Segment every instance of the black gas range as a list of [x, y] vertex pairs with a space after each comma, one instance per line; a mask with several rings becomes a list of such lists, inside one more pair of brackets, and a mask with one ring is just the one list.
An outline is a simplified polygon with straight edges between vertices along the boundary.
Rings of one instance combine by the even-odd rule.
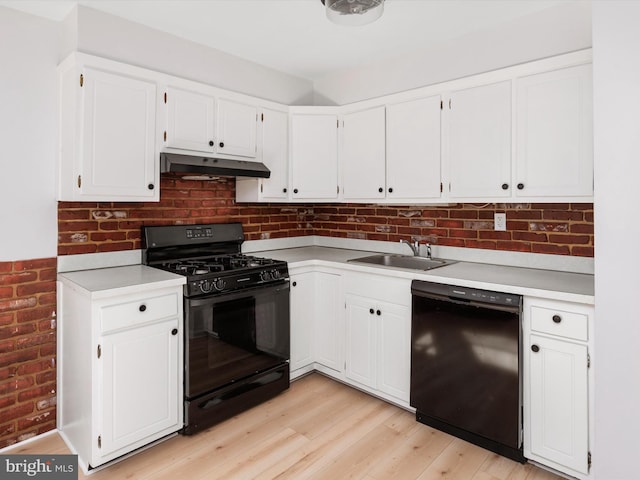
[[143, 261], [147, 265], [186, 276], [187, 282], [184, 288], [184, 313], [185, 329], [184, 358], [185, 434], [195, 433], [268, 399], [289, 387], [289, 276], [286, 262], [242, 254], [241, 247], [244, 240], [242, 225], [238, 223], [221, 224], [160, 226], [143, 227], [144, 250]]
[[286, 262], [239, 253], [244, 237], [241, 223], [217, 224], [178, 226], [144, 227], [145, 248], [144, 264], [186, 276], [187, 282], [184, 288], [185, 297], [225, 293], [235, 290], [284, 281], [288, 278], [288, 270]]

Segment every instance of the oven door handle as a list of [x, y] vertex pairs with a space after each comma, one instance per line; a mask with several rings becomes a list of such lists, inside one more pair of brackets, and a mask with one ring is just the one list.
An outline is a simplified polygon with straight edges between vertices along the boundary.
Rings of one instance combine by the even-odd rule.
[[227, 293], [209, 295], [196, 298], [185, 298], [185, 301], [192, 307], [197, 307], [217, 303], [235, 300], [242, 298], [258, 295], [273, 295], [281, 292], [288, 292], [290, 289], [289, 282], [287, 279], [285, 282], [273, 284], [267, 286], [263, 285], [259, 286], [235, 291]]

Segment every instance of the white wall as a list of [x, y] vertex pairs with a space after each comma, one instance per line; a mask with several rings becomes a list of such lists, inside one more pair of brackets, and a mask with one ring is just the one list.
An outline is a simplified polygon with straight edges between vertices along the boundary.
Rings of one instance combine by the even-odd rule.
[[184, 77], [285, 104], [308, 103], [312, 101], [312, 82], [287, 75], [125, 20], [81, 6], [63, 22], [55, 22], [0, 6], [0, 131], [2, 146], [2, 166], [0, 180], [0, 262], [57, 256], [57, 212], [56, 189], [58, 137], [58, 119], [57, 64], [71, 50], [78, 50]]
[[0, 184], [0, 261], [55, 257], [57, 253], [57, 208], [55, 190], [57, 144], [57, 91], [56, 68], [58, 61], [58, 23], [0, 7], [0, 136], [2, 141]]
[[640, 478], [640, 468], [638, 464], [640, 424], [640, 320], [636, 303], [640, 292], [640, 224], [637, 220], [640, 193], [640, 2], [605, 0], [596, 0], [593, 7], [594, 137], [595, 173], [595, 289], [596, 306], [595, 325], [595, 442], [593, 469], [598, 480], [631, 480]]
[[[90, 8], [79, 6], [76, 12], [71, 12], [72, 20], [77, 20], [77, 50], [92, 54], [170, 74], [222, 88], [289, 105], [310, 104], [313, 100], [313, 85], [310, 81], [282, 73], [239, 58], [121, 18]], [[215, 28], [214, 21], [211, 28]]]
[[471, 34], [456, 40], [434, 46], [428, 50], [402, 55], [390, 60], [382, 60], [367, 67], [346, 70], [332, 74], [314, 83], [316, 105], [341, 105], [450, 80], [551, 56], [591, 47], [591, 9], [588, 1], [570, 3], [532, 14], [505, 25]]

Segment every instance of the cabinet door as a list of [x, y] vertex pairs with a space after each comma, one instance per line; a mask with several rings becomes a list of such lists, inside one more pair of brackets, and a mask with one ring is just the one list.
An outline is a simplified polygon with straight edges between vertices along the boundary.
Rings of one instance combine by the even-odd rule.
[[375, 304], [369, 299], [353, 295], [346, 295], [346, 344], [345, 348], [346, 358], [346, 377], [363, 385], [376, 389], [376, 311]]
[[338, 195], [337, 129], [337, 116], [330, 114], [293, 114], [291, 120], [291, 138], [292, 198], [297, 199], [336, 199]]
[[167, 120], [165, 146], [178, 149], [206, 152], [214, 152], [214, 105], [216, 100], [211, 96], [171, 87], [166, 91], [167, 115]]
[[376, 199], [385, 198], [385, 107], [377, 107], [372, 109], [352, 113], [344, 116], [344, 122], [341, 157], [343, 173], [343, 198], [348, 199]]
[[262, 161], [268, 167], [271, 172], [270, 178], [262, 180], [262, 198], [267, 199], [287, 199], [288, 171], [288, 113], [268, 109], [264, 109], [261, 119], [261, 143]]
[[314, 337], [313, 341], [315, 362], [337, 371], [343, 371], [343, 346], [344, 326], [342, 321], [344, 309], [340, 300], [341, 284], [341, 275], [322, 272], [316, 272], [316, 295], [315, 300]]
[[383, 392], [396, 397], [408, 403], [409, 402], [411, 342], [410, 334], [411, 328], [411, 321], [410, 308], [405, 306], [386, 303], [379, 303], [381, 313], [379, 325], [378, 366], [378, 389]]
[[583, 65], [525, 77], [517, 80], [517, 117], [516, 195], [521, 196], [593, 196], [593, 177], [592, 84], [591, 65]]
[[439, 198], [441, 193], [441, 98], [439, 95], [387, 106], [386, 114], [387, 190], [387, 198], [406, 199]]
[[450, 198], [468, 198], [507, 197], [511, 195], [511, 134], [512, 130], [511, 119], [511, 80], [453, 92], [447, 105], [449, 118], [448, 150], [450, 174]]
[[292, 372], [313, 363], [312, 351], [314, 316], [316, 306], [315, 299], [316, 285], [314, 272], [296, 274], [291, 276], [290, 302], [291, 308], [291, 319], [290, 326], [291, 330], [290, 369]]
[[99, 340], [101, 345], [101, 354], [98, 362], [101, 381], [101, 424], [98, 428], [101, 439], [100, 453], [104, 456], [124, 448], [131, 444], [177, 424], [178, 420], [179, 398], [183, 392], [178, 391], [178, 356], [180, 335], [172, 333], [178, 329], [179, 321], [175, 318], [171, 320], [105, 335]]
[[154, 82], [86, 67], [83, 72], [82, 105], [82, 140], [80, 152], [80, 167], [77, 183], [80, 190], [82, 199], [100, 198], [114, 200], [149, 199], [154, 198], [156, 186], [154, 182], [156, 168], [155, 139], [156, 86]]
[[217, 152], [221, 154], [231, 155], [252, 158], [256, 158], [257, 118], [257, 107], [225, 99], [218, 99], [218, 107], [216, 145]]
[[587, 370], [587, 349], [585, 345], [561, 341], [541, 336], [531, 335], [527, 354], [529, 359], [529, 418], [527, 424], [529, 431], [525, 438], [530, 440], [525, 449], [536, 455], [581, 473], [588, 473], [588, 401]]

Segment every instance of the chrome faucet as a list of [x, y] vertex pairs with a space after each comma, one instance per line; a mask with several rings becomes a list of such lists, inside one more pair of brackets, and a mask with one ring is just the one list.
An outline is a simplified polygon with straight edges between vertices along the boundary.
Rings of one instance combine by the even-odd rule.
[[428, 243], [426, 243], [426, 254], [428, 259], [431, 260], [432, 258], [431, 245]]
[[401, 238], [400, 243], [402, 244], [406, 244], [410, 247], [412, 251], [414, 256], [419, 256], [419, 243], [417, 240], [413, 242], [413, 244], [409, 241]]

